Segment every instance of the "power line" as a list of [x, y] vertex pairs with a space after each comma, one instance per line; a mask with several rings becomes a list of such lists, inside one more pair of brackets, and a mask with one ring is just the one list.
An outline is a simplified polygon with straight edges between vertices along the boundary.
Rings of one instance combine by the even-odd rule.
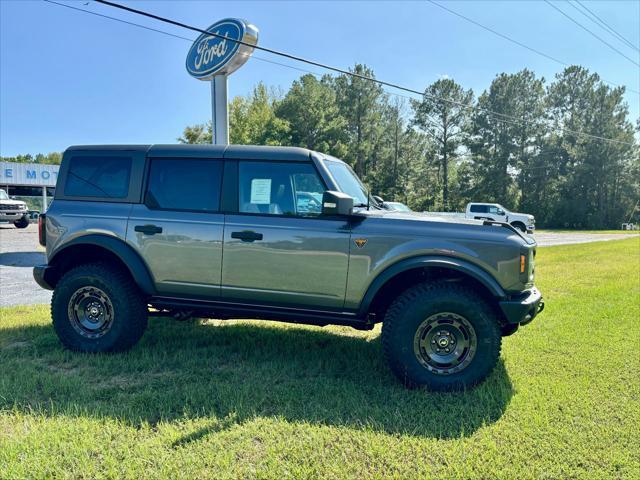
[[[276, 50], [261, 46], [254, 45], [238, 40], [223, 37], [230, 41], [273, 54], [333, 71], [349, 76], [369, 81], [416, 95], [441, 101], [462, 107], [466, 109], [480, 111], [494, 116], [497, 120], [515, 125], [527, 124], [533, 122], [524, 120], [505, 114], [474, 106], [461, 102], [435, 96], [393, 83], [380, 80], [353, 72]], [[105, 0], [95, 0], [96, 2], [137, 14], [214, 37], [221, 37], [223, 36], [173, 20]], [[112, 17], [50, 0], [43, 0], [46, 2], [106, 18], [185, 40], [194, 41], [188, 38]], [[633, 146], [632, 143], [568, 129], [564, 127], [558, 127], [563, 131], [603, 141]], [[261, 59], [270, 63], [279, 63]], [[291, 68], [295, 68], [288, 65], [279, 64]]]
[[557, 11], [572, 22], [584, 30], [614, 51], [635, 65], [640, 67], [640, 63], [632, 59], [615, 47], [586, 27], [562, 10], [556, 6], [548, 0], [544, 0], [548, 5]]
[[[426, 0], [430, 3], [444, 10], [453, 15], [458, 17], [503, 39], [519, 46], [539, 55], [566, 67], [570, 66], [570, 64], [532, 47], [512, 38], [476, 21], [437, 2], [432, 0]], [[603, 81], [613, 86], [618, 87], [622, 85], [603, 79]], [[632, 88], [625, 86], [629, 91], [640, 95], [640, 91], [632, 89]]]
[[[579, 0], [576, 0], [576, 3], [586, 10], [592, 16], [591, 21], [595, 23], [600, 25], [600, 27], [608, 31], [622, 42], [640, 53], [640, 49], [631, 42], [621, 35], [618, 31], [613, 28], [606, 22], [601, 18], [592, 10]], [[568, 3], [573, 7], [577, 9], [577, 7], [571, 3]]]

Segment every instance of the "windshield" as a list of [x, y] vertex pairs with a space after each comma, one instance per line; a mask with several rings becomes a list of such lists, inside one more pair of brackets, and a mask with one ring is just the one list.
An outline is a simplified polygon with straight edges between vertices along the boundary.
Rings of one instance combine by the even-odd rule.
[[341, 162], [326, 160], [324, 162], [339, 188], [342, 192], [347, 194], [354, 198], [354, 206], [367, 206], [367, 190], [360, 180], [349, 166]]
[[5, 200], [9, 199], [9, 197], [5, 190], [0, 189], [0, 200]]
[[391, 205], [394, 210], [405, 212], [411, 212], [412, 210], [407, 206], [399, 202], [388, 202], [390, 206]]

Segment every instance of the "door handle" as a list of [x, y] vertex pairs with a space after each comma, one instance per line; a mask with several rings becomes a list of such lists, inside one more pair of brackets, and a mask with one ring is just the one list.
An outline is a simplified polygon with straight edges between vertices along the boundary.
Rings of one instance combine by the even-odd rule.
[[163, 229], [162, 228], [155, 225], [138, 225], [134, 227], [134, 231], [143, 233], [147, 235], [153, 235], [157, 233], [162, 233]]
[[243, 240], [241, 241], [245, 242], [252, 242], [258, 240], [263, 240], [263, 234], [251, 231], [242, 231], [240, 232], [231, 232], [231, 238]]

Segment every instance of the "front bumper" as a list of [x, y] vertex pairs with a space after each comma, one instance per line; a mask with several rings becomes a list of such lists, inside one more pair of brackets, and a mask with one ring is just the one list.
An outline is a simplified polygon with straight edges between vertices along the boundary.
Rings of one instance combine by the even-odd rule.
[[544, 303], [542, 293], [535, 287], [530, 290], [514, 296], [507, 300], [500, 301], [499, 304], [507, 323], [525, 325], [531, 322], [544, 308]]
[[0, 221], [4, 221], [13, 222], [17, 221], [26, 216], [27, 216], [28, 212], [26, 211], [16, 211], [18, 212], [10, 211], [0, 211]]
[[51, 282], [55, 274], [53, 267], [48, 265], [36, 265], [33, 269], [33, 276], [36, 282], [40, 286], [45, 289], [50, 290], [54, 289]]

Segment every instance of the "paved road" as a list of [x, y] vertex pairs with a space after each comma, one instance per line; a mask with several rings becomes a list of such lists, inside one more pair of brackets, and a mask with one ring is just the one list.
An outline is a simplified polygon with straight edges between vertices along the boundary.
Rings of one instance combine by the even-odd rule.
[[548, 246], [572, 244], [585, 243], [600, 241], [620, 240], [620, 239], [640, 236], [637, 234], [602, 234], [580, 233], [559, 233], [546, 232], [535, 234], [534, 236], [539, 246]]
[[12, 305], [43, 303], [49, 303], [51, 296], [51, 292], [40, 288], [32, 278], [32, 267], [37, 264], [46, 262], [43, 248], [39, 246], [37, 236], [37, 224], [32, 224], [25, 229], [17, 229], [12, 224], [1, 223], [0, 228], [0, 307]]
[[[40, 288], [32, 278], [32, 267], [37, 264], [45, 262], [44, 250], [39, 246], [37, 238], [37, 227], [34, 223], [25, 229], [16, 229], [13, 225], [5, 224], [0, 224], [0, 307], [14, 305], [44, 303], [49, 303], [51, 296], [51, 292]], [[540, 246], [546, 246], [620, 239], [630, 236], [623, 234], [592, 234], [570, 233], [542, 233], [535, 236]]]

